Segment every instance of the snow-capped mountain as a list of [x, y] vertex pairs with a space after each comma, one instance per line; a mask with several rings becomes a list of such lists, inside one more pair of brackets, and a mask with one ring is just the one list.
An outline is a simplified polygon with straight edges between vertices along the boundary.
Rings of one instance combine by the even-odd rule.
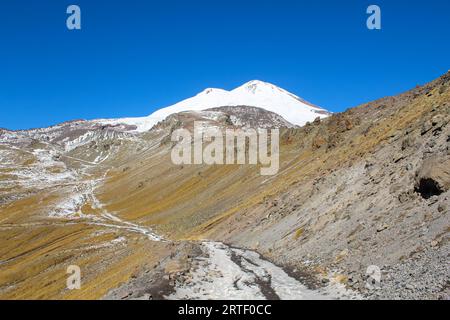
[[170, 115], [185, 111], [199, 111], [214, 108], [230, 106], [245, 106], [262, 108], [268, 111], [276, 113], [281, 116], [286, 120], [293, 124], [301, 126], [319, 117], [323, 118], [329, 116], [329, 112], [310, 103], [291, 93], [272, 84], [256, 80], [247, 83], [231, 91], [220, 89], [209, 88], [205, 90], [193, 97], [182, 101], [176, 104], [159, 110], [147, 117], [133, 118], [126, 118], [107, 120], [98, 120], [104, 124], [123, 124], [132, 125], [137, 127], [137, 131], [142, 132], [150, 130], [154, 125], [163, 120]]

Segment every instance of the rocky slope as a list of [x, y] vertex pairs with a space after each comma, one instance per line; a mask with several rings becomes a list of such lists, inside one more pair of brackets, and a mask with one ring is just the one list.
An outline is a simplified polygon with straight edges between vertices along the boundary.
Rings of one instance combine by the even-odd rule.
[[[284, 290], [288, 287], [268, 286], [264, 276], [256, 277], [242, 267], [246, 257], [255, 263], [254, 273], [281, 274], [280, 267], [293, 279], [315, 290], [336, 290], [337, 286], [345, 286], [369, 298], [420, 298], [431, 299], [448, 297], [449, 167], [450, 151], [450, 72], [439, 79], [398, 96], [381, 99], [324, 119], [318, 118], [302, 127], [294, 126], [278, 115], [261, 109], [235, 106], [185, 112], [172, 115], [148, 132], [136, 134], [133, 126], [82, 121], [30, 132], [1, 131], [0, 206], [0, 298], [143, 298], [163, 298], [197, 288], [191, 280], [203, 277], [197, 265], [210, 258], [203, 266], [213, 277], [217, 270], [217, 257], [232, 257], [237, 251], [241, 257], [229, 260], [242, 269], [232, 273], [253, 279], [263, 295]], [[191, 128], [194, 120], [206, 121], [209, 125], [239, 127], [245, 124], [281, 128], [280, 170], [276, 176], [260, 176], [258, 166], [242, 165], [213, 166], [201, 165], [174, 166], [170, 159], [171, 144], [168, 138], [175, 127]], [[68, 291], [65, 286], [67, 265], [79, 265], [83, 271], [82, 290]], [[367, 270], [374, 266], [381, 270], [381, 283], [368, 287]], [[252, 254], [256, 251], [275, 264], [266, 266]], [[224, 247], [211, 247], [205, 239], [225, 243]]]
[[[225, 239], [237, 245], [254, 247], [281, 264], [300, 266], [312, 270], [321, 270], [324, 277], [338, 278], [351, 287], [371, 296], [382, 298], [448, 298], [449, 290], [449, 233], [450, 103], [449, 95], [450, 73], [431, 83], [396, 97], [382, 99], [313, 124], [298, 131], [288, 132], [286, 139], [300, 138], [300, 154], [312, 151], [312, 157], [306, 157], [294, 165], [304, 173], [289, 186], [266, 198], [257, 206], [240, 215], [232, 216], [212, 231], [213, 237]], [[366, 288], [367, 268], [372, 265], [378, 266], [382, 271], [379, 290], [371, 291]], [[286, 180], [294, 175], [288, 166], [284, 173]], [[223, 228], [224, 223], [240, 227], [233, 229]]]

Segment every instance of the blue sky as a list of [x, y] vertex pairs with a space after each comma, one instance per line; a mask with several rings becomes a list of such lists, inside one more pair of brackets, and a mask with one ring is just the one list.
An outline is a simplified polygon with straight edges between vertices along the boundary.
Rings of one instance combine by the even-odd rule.
[[[396, 94], [434, 79], [450, 69], [450, 0], [413, 1], [409, 0], [284, 1], [192, 0], [125, 0], [38, 0], [1, 0], [0, 5], [0, 127], [14, 129], [46, 126], [68, 120], [147, 115], [155, 110], [196, 94], [207, 87], [232, 89], [250, 80], [257, 79], [276, 84], [316, 104], [336, 112], [383, 96]], [[71, 4], [80, 5], [82, 12], [82, 31], [69, 31], [66, 27], [66, 7]], [[380, 5], [382, 12], [382, 31], [371, 31], [366, 28], [366, 8], [371, 4]]]

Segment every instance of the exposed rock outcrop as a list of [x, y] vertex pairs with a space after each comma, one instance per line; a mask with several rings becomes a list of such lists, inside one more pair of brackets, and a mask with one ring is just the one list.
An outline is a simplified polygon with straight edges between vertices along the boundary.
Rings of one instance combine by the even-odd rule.
[[419, 170], [416, 175], [416, 182], [415, 187], [416, 191], [420, 193], [423, 198], [427, 199], [433, 196], [441, 194], [449, 190], [450, 186], [450, 157], [444, 158], [435, 157], [426, 159]]

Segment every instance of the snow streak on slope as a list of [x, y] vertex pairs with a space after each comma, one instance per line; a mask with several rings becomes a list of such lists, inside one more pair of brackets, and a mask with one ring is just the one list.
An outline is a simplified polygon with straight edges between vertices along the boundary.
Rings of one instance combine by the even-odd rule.
[[182, 101], [172, 106], [158, 110], [149, 116], [140, 118], [126, 118], [110, 120], [98, 120], [102, 123], [107, 124], [116, 124], [123, 123], [136, 126], [138, 131], [142, 132], [150, 130], [156, 123], [163, 120], [169, 115], [185, 111], [197, 111], [228, 106], [244, 106], [259, 107], [278, 114], [291, 123], [300, 126], [312, 121], [318, 117], [324, 118], [330, 114], [327, 111], [311, 104], [279, 87], [265, 82], [255, 80], [247, 83], [231, 91], [210, 88], [205, 90], [194, 97]]
[[355, 292], [349, 291], [337, 284], [331, 284], [327, 287], [314, 291], [310, 290], [300, 282], [290, 276], [281, 268], [261, 258], [258, 253], [248, 250], [233, 248], [217, 242], [205, 242], [201, 244], [208, 257], [197, 260], [197, 267], [191, 271], [192, 279], [187, 283], [177, 285], [174, 292], [168, 299], [187, 299], [252, 300], [275, 299], [290, 300], [357, 299], [361, 298]]

